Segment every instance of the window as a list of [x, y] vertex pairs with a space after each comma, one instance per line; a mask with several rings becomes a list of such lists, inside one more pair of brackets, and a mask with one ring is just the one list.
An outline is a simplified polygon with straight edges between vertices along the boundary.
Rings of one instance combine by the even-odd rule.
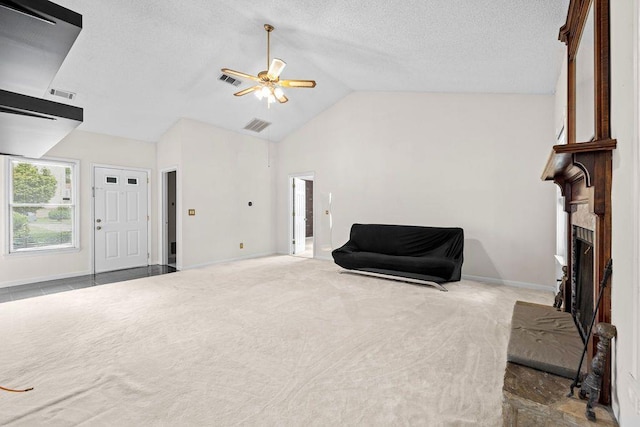
[[9, 158], [9, 180], [9, 249], [10, 253], [26, 252], [42, 250], [54, 250], [78, 247], [77, 197], [76, 193], [77, 179], [77, 161], [37, 160], [22, 158]]

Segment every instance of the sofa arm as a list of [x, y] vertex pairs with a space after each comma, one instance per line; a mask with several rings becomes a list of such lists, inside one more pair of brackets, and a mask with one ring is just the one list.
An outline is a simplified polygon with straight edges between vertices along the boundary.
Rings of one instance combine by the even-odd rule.
[[339, 253], [349, 253], [358, 252], [359, 248], [350, 240], [342, 246], [332, 251], [332, 254]]

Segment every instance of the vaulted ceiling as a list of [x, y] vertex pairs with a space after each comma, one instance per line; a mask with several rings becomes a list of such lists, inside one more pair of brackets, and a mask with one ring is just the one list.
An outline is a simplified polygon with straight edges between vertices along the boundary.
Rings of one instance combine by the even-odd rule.
[[[562, 60], [562, 45], [557, 39], [558, 30], [565, 20], [569, 0], [356, 0], [352, 1], [316, 0], [236, 0], [227, 2], [206, 0], [52, 0], [83, 15], [83, 30], [53, 82], [52, 87], [77, 93], [75, 100], [68, 102], [85, 108], [85, 120], [79, 129], [154, 142], [179, 118], [185, 117], [209, 123], [219, 127], [275, 141], [280, 140], [352, 91], [476, 92], [552, 94]], [[266, 22], [276, 26], [271, 38], [271, 54], [288, 62], [281, 78], [316, 79], [316, 89], [287, 89], [288, 103], [268, 106], [251, 95], [239, 98], [231, 94], [250, 85], [245, 81], [239, 88], [218, 80], [223, 66], [255, 75], [266, 68], [266, 34], [263, 27]], [[259, 135], [242, 129], [254, 117], [273, 123]], [[59, 102], [65, 100], [45, 95]]]

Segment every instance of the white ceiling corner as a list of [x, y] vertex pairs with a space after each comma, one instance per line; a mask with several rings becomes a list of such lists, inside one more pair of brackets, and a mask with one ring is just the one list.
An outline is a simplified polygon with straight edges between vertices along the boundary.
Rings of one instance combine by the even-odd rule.
[[[563, 45], [557, 40], [558, 31], [565, 19], [569, 0], [387, 0], [335, 2], [269, 0], [255, 1], [212, 2], [207, 0], [174, 1], [86, 0], [53, 0], [59, 4], [83, 15], [83, 30], [53, 82], [52, 87], [78, 93], [72, 104], [85, 108], [84, 130], [154, 142], [180, 117], [202, 121], [223, 128], [275, 141], [279, 141], [352, 91], [482, 92], [497, 93], [553, 93], [561, 62]], [[270, 23], [276, 27], [271, 38], [271, 54], [288, 62], [282, 78], [315, 79], [319, 85], [314, 89], [287, 89], [289, 103], [267, 106], [252, 96], [234, 97], [232, 93], [249, 86], [246, 82], [238, 87], [219, 81], [220, 68], [226, 67], [253, 74], [266, 68], [266, 36], [263, 23]], [[273, 123], [259, 135], [242, 129], [254, 117]]]

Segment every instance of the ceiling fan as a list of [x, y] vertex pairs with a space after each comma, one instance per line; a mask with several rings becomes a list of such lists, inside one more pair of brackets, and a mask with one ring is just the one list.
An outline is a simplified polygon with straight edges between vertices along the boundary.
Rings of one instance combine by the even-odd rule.
[[259, 72], [257, 76], [225, 68], [221, 68], [221, 72], [256, 82], [257, 84], [249, 88], [234, 93], [235, 96], [241, 96], [254, 92], [259, 99], [267, 98], [268, 104], [275, 102], [276, 100], [280, 103], [285, 103], [289, 100], [284, 94], [283, 88], [314, 88], [317, 83], [313, 80], [280, 80], [279, 77], [286, 64], [282, 59], [274, 58], [270, 62], [270, 33], [275, 29], [270, 23], [263, 26], [267, 33], [267, 70]]

